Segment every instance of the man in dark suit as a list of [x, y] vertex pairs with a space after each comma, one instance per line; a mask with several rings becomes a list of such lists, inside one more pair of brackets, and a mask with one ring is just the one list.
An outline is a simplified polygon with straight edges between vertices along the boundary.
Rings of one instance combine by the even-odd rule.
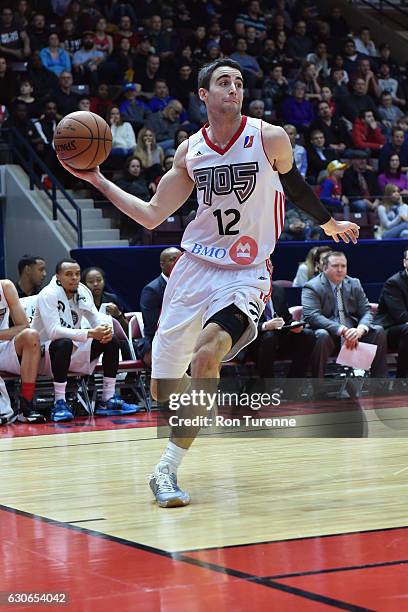
[[389, 350], [398, 352], [396, 377], [408, 377], [408, 250], [404, 250], [404, 254], [403, 263], [404, 269], [391, 277], [386, 281], [380, 296], [378, 311], [374, 322], [383, 326], [386, 331]]
[[247, 358], [253, 358], [256, 362], [259, 375], [263, 378], [273, 378], [274, 362], [276, 358], [291, 360], [287, 378], [301, 378], [305, 376], [309, 365], [310, 357], [315, 344], [314, 331], [302, 327], [281, 330], [282, 327], [293, 323], [293, 318], [289, 311], [284, 289], [273, 282], [271, 298], [267, 304], [258, 324], [258, 336], [248, 349]]
[[162, 271], [160, 275], [143, 288], [140, 299], [140, 306], [143, 318], [144, 326], [144, 342], [141, 348], [141, 355], [146, 365], [150, 366], [151, 362], [151, 349], [153, 338], [156, 332], [162, 306], [163, 298], [168, 279], [173, 268], [181, 253], [179, 249], [172, 247], [163, 250], [160, 255], [160, 266]]
[[304, 319], [315, 331], [316, 343], [311, 360], [312, 371], [315, 376], [323, 378], [326, 364], [329, 357], [338, 353], [341, 345], [341, 337], [348, 348], [352, 349], [357, 347], [359, 341], [366, 342], [377, 345], [377, 350], [371, 368], [372, 377], [387, 378], [386, 351], [387, 353], [386, 335], [382, 327], [374, 325], [370, 305], [359, 280], [347, 275], [347, 259], [343, 253], [332, 251], [324, 258], [323, 272], [306, 283], [302, 291], [302, 302]]

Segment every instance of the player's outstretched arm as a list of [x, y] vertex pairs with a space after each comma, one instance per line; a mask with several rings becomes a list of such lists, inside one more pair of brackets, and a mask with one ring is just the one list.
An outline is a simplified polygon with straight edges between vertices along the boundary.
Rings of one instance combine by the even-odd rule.
[[153, 197], [150, 202], [146, 202], [126, 192], [104, 177], [98, 167], [91, 170], [77, 170], [60, 161], [64, 168], [79, 179], [88, 181], [120, 210], [134, 220], [148, 229], [153, 229], [179, 208], [188, 198], [193, 190], [194, 184], [187, 172], [185, 161], [185, 157], [188, 147], [188, 141], [184, 141], [178, 148], [175, 155], [172, 169], [163, 176]]
[[290, 201], [316, 221], [322, 228], [327, 235], [332, 237], [335, 242], [342, 240], [347, 243], [351, 241], [356, 244], [359, 233], [359, 225], [348, 221], [337, 221], [333, 219], [309, 185], [305, 181], [298, 171], [294, 163], [292, 149], [288, 136], [282, 128], [275, 126], [264, 126], [263, 135], [266, 153], [271, 164], [276, 168], [279, 173], [282, 185]]

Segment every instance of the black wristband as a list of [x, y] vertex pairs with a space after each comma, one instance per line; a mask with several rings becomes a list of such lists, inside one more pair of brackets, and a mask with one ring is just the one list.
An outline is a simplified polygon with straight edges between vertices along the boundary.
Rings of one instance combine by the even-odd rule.
[[300, 174], [295, 165], [293, 165], [290, 171], [284, 174], [279, 173], [280, 180], [286, 195], [291, 202], [297, 207], [302, 210], [320, 225], [327, 223], [331, 218], [331, 216], [323, 205], [310, 186], [306, 182]]

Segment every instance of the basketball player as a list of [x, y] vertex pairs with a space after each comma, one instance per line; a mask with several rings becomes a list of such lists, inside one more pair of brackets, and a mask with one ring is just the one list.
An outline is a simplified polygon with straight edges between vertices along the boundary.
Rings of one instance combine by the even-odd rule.
[[[36, 411], [33, 404], [33, 399], [40, 358], [40, 341], [38, 332], [29, 328], [28, 320], [20, 303], [16, 288], [10, 280], [5, 279], [0, 281], [0, 370], [15, 374], [21, 375], [21, 390], [19, 400], [19, 405], [16, 411], [10, 410], [7, 415], [0, 415], [0, 424], [10, 423], [17, 419], [22, 422], [35, 423], [45, 422], [44, 416]], [[11, 316], [14, 325], [9, 328], [9, 320]]]
[[[198, 81], [200, 99], [206, 104], [209, 124], [180, 145], [176, 152], [172, 169], [162, 177], [156, 193], [148, 203], [126, 193], [102, 176], [98, 168], [90, 171], [77, 171], [64, 164], [66, 169], [81, 179], [88, 180], [123, 212], [149, 229], [155, 228], [183, 204], [196, 186], [199, 204], [196, 218], [187, 226], [182, 242], [185, 252], [175, 265], [166, 288], [158, 331], [153, 341], [152, 358], [152, 396], [162, 402], [173, 392], [184, 391], [186, 380], [185, 374], [190, 363], [192, 380], [218, 379], [221, 362], [231, 359], [257, 336], [257, 323], [270, 294], [270, 257], [283, 226], [284, 218], [284, 190], [296, 205], [310, 215], [334, 241], [357, 242], [359, 228], [356, 224], [332, 219], [312, 190], [304, 181], [293, 162], [292, 148], [288, 136], [282, 128], [241, 115], [244, 85], [240, 65], [229, 59], [220, 59], [200, 70]], [[198, 431], [187, 427], [182, 432], [173, 430], [171, 439], [151, 477], [150, 485], [159, 505], [165, 507], [187, 505], [191, 497], [177, 486], [177, 468]]]

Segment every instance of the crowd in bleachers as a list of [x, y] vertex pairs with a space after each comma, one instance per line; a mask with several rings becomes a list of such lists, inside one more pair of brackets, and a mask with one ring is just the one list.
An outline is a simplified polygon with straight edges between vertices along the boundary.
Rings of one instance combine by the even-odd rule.
[[[3, 127], [16, 127], [33, 146], [56, 176], [69, 185], [69, 178], [57, 162], [51, 141], [59, 118], [75, 110], [90, 110], [104, 116], [113, 129], [113, 150], [103, 169], [113, 172], [123, 188], [147, 200], [153, 193], [161, 176], [169, 168], [177, 145], [206, 122], [206, 111], [197, 94], [196, 77], [201, 66], [217, 57], [230, 56], [241, 65], [245, 81], [244, 113], [284, 126], [290, 137], [297, 166], [336, 217], [358, 213], [361, 225], [369, 227], [367, 236], [400, 237], [406, 237], [408, 218], [403, 200], [408, 188], [408, 81], [404, 67], [393, 58], [386, 40], [373, 40], [367, 27], [355, 32], [337, 6], [322, 15], [311, 1], [301, 2], [297, 0], [183, 1], [131, 0], [51, 0], [20, 0], [17, 4], [3, 2], [0, 14], [0, 120]], [[295, 213], [287, 216], [282, 238], [287, 240], [320, 238], [320, 231]]]

